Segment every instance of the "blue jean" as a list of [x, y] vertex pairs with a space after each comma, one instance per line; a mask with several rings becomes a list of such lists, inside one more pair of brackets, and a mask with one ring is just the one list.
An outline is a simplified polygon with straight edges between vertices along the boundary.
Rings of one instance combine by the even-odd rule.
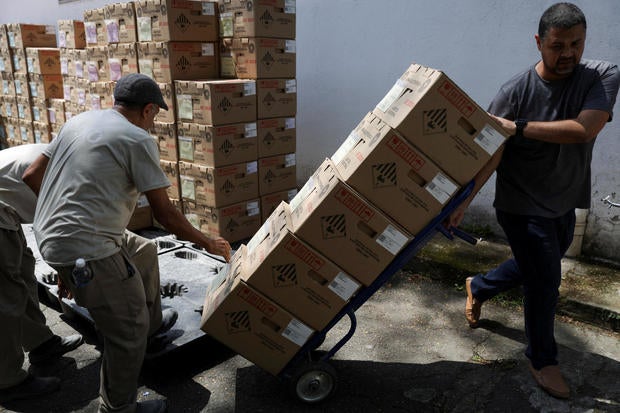
[[523, 285], [525, 330], [528, 341], [528, 345], [525, 353], [535, 369], [557, 364], [557, 347], [554, 336], [554, 321], [561, 279], [561, 260], [572, 241], [575, 224], [575, 214], [573, 209], [561, 217], [553, 218], [512, 214], [497, 210], [496, 216], [506, 235], [514, 256], [486, 274], [475, 276], [471, 283], [472, 294], [478, 300], [483, 302], [499, 293], [520, 285]]

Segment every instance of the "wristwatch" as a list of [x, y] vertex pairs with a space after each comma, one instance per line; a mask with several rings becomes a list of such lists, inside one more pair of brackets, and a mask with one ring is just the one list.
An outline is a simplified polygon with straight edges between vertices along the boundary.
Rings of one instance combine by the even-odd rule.
[[515, 136], [519, 136], [522, 137], [524, 129], [528, 123], [528, 121], [524, 119], [517, 119], [516, 121], [515, 119], [516, 131]]

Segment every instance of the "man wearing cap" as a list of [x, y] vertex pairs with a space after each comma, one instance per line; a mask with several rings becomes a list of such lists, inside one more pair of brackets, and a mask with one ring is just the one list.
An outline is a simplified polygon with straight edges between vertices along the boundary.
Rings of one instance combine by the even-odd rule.
[[[155, 244], [125, 230], [137, 201], [139, 193], [145, 193], [155, 217], [167, 230], [229, 260], [231, 246], [222, 238], [210, 239], [193, 227], [171, 203], [166, 191], [169, 181], [160, 167], [156, 142], [148, 132], [160, 108], [168, 109], [157, 84], [144, 74], [130, 74], [118, 80], [114, 92], [115, 105], [112, 109], [83, 112], [67, 121], [58, 136], [24, 174], [23, 179], [39, 196], [34, 222], [34, 229], [39, 249], [46, 262], [58, 271], [61, 282], [74, 296], [77, 304], [87, 308], [104, 340], [104, 350], [101, 368], [100, 412], [166, 411], [166, 402], [159, 400], [136, 404], [138, 377], [147, 345], [147, 338], [168, 331], [176, 320], [176, 313], [170, 309], [161, 311], [157, 254]], [[77, 258], [86, 259], [88, 275], [86, 284], [78, 286], [71, 275]]]

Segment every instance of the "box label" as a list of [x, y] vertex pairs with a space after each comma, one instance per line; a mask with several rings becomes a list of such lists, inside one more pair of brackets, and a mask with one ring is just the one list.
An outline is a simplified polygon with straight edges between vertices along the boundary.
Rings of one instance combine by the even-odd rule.
[[245, 125], [245, 130], [244, 137], [247, 138], [256, 137], [257, 135], [257, 126], [256, 122], [252, 122]]
[[251, 201], [253, 202], [248, 202], [246, 207], [247, 215], [248, 216], [255, 216], [260, 214], [260, 212], [259, 201]]
[[504, 137], [494, 128], [490, 125], [486, 124], [483, 128], [478, 136], [473, 141], [483, 148], [488, 154], [492, 156], [502, 144], [504, 141]]
[[405, 83], [399, 79], [390, 90], [379, 103], [376, 107], [383, 112], [387, 112], [389, 108], [403, 93], [406, 88]]
[[282, 335], [284, 337], [301, 347], [307, 340], [312, 333], [314, 333], [312, 329], [296, 319], [292, 319], [289, 323], [287, 327], [283, 330]]
[[348, 301], [351, 297], [357, 290], [361, 285], [356, 281], [341, 271], [332, 281], [328, 286], [328, 288], [345, 301]]
[[378, 236], [376, 242], [383, 247], [393, 255], [396, 255], [400, 251], [407, 241], [407, 237], [391, 225], [388, 225], [383, 232], [383, 233]]
[[458, 187], [449, 179], [443, 174], [440, 171], [433, 179], [432, 181], [425, 186], [425, 188], [436, 200], [442, 204], [448, 201], [448, 200], [456, 190]]

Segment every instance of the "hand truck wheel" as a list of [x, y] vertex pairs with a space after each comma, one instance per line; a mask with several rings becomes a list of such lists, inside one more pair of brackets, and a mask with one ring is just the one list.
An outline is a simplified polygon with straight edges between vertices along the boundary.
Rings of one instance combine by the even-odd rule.
[[291, 389], [300, 400], [309, 404], [314, 404], [322, 402], [330, 396], [335, 391], [337, 380], [336, 370], [331, 365], [324, 361], [317, 361], [315, 362], [310, 362], [301, 367], [291, 379]]

